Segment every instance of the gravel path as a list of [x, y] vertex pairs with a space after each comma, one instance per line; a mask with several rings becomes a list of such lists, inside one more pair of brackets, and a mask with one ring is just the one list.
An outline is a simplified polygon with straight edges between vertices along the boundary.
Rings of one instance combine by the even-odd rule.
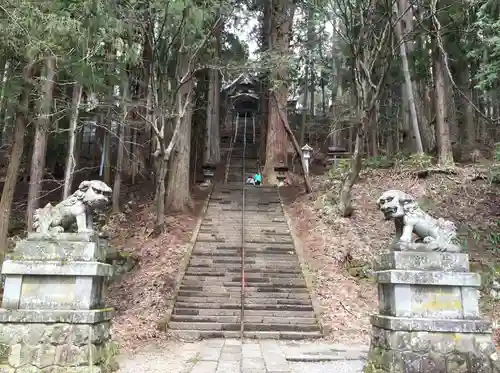
[[283, 342], [271, 340], [262, 340], [214, 339], [194, 343], [172, 342], [162, 345], [152, 346], [132, 354], [124, 354], [119, 358], [120, 368], [119, 373], [271, 373], [275, 372], [286, 373], [330, 373], [334, 372], [351, 373], [361, 373], [363, 368], [363, 360], [367, 350], [365, 346], [352, 346], [334, 345], [321, 342]]

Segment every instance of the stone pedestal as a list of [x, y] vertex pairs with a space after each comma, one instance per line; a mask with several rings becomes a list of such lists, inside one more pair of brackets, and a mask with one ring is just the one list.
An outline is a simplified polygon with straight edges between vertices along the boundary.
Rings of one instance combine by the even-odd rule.
[[115, 310], [105, 307], [103, 302], [104, 282], [105, 278], [112, 275], [112, 266], [105, 264], [106, 250], [105, 242], [100, 242], [93, 234], [65, 233], [50, 235], [31, 233], [27, 239], [19, 242], [15, 250], [3, 264], [2, 273], [5, 277], [4, 295], [0, 312], [0, 373], [29, 373], [33, 372], [62, 373], [101, 373], [113, 371], [117, 368], [114, 358], [118, 350], [110, 338], [110, 322]]
[[370, 351], [364, 373], [499, 373], [496, 351], [491, 338], [491, 323], [480, 318], [478, 303], [480, 275], [469, 272], [468, 254], [456, 253], [416, 252], [393, 252], [382, 256], [375, 269], [379, 296], [379, 314], [371, 317], [372, 335]]

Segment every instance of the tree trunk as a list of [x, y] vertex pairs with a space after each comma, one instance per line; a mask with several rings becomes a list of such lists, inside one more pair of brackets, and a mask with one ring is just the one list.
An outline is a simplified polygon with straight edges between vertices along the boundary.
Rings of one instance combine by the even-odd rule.
[[454, 163], [450, 136], [449, 125], [446, 119], [446, 92], [444, 60], [441, 52], [437, 46], [434, 51], [434, 74], [435, 78], [436, 122], [436, 141], [438, 153], [438, 164], [441, 166], [452, 166]]
[[[419, 127], [414, 95], [413, 92], [413, 87], [410, 72], [406, 50], [406, 43], [404, 39], [400, 22], [398, 21], [395, 25], [396, 37], [400, 47], [400, 55], [402, 63], [402, 68], [404, 77], [407, 102], [409, 108], [412, 131], [415, 139], [415, 145], [417, 153], [423, 154], [423, 147]], [[396, 17], [400, 17], [400, 11], [398, 10], [398, 6], [395, 1], [393, 4], [393, 11]]]
[[[372, 149], [371, 154], [374, 158], [378, 156], [378, 131], [377, 120], [378, 115], [377, 115], [379, 107], [378, 102], [376, 108], [372, 113], [372, 116], [371, 121], [372, 125], [371, 136], [371, 147]], [[368, 151], [367, 154], [369, 154]]]
[[24, 146], [24, 140], [26, 131], [28, 110], [31, 87], [26, 85], [21, 93], [19, 104], [17, 109], [13, 143], [11, 149], [10, 159], [0, 201], [0, 263], [2, 262], [7, 250], [7, 242], [10, 214], [20, 167]]
[[33, 215], [39, 204], [39, 200], [42, 189], [42, 180], [45, 168], [47, 141], [50, 124], [50, 116], [54, 86], [55, 68], [55, 57], [50, 57], [46, 59], [45, 75], [42, 87], [42, 96], [38, 110], [38, 117], [35, 124], [36, 129], [33, 147], [30, 176], [30, 185], [28, 194], [27, 215], [27, 229], [30, 233], [33, 228]]
[[215, 75], [214, 101], [213, 121], [212, 122], [213, 128], [212, 137], [213, 135], [212, 147], [214, 150], [214, 157], [213, 161], [216, 163], [219, 163], [221, 159], [220, 148], [220, 141], [221, 139], [220, 134], [221, 120], [220, 109], [220, 105], [221, 75], [219, 70], [215, 70]]
[[265, 163], [267, 135], [268, 124], [269, 98], [269, 86], [268, 81], [266, 76], [261, 83], [260, 111], [260, 130], [259, 153], [259, 159], [262, 165]]
[[138, 164], [137, 159], [139, 150], [140, 151], [138, 146], [137, 145], [137, 132], [138, 132], [136, 128], [131, 128], [132, 136], [131, 153], [130, 157], [131, 159], [131, 183], [134, 185], [136, 181], [137, 171], [138, 171], [137, 166]]
[[114, 123], [113, 116], [111, 108], [108, 112], [108, 116], [103, 120], [107, 123], [103, 124], [104, 128], [104, 160], [103, 179], [106, 184], [109, 185], [111, 184], [111, 138], [113, 123]]
[[[305, 188], [307, 193], [312, 193], [312, 187], [310, 182], [308, 176], [305, 171], [306, 167], [305, 167], [303, 154], [301, 148], [296, 139], [289, 125], [285, 112], [281, 109], [279, 105], [277, 105], [279, 118], [288, 136], [290, 141], [293, 145], [301, 163], [302, 170], [304, 179]], [[277, 102], [276, 96], [273, 96], [275, 102]]]
[[[288, 79], [288, 67], [286, 62], [281, 61], [272, 75], [271, 81], [276, 81], [280, 82], [274, 91], [277, 100], [269, 100], [269, 107], [266, 150], [266, 158], [263, 173], [263, 181], [267, 184], [275, 186], [278, 182], [274, 168], [281, 162], [287, 163], [288, 138], [283, 125], [282, 127], [279, 112], [279, 107], [287, 108], [288, 90], [286, 83]], [[281, 57], [286, 57], [289, 52], [293, 18], [295, 10], [295, 3], [290, 0], [280, 0], [273, 3], [273, 8], [271, 14], [271, 24], [270, 45]]]
[[215, 69], [209, 69], [208, 75], [209, 77], [209, 84], [207, 102], [206, 121], [207, 135], [207, 139], [205, 151], [205, 163], [210, 164], [216, 164], [220, 162], [220, 135], [219, 131], [220, 127], [219, 118], [219, 107], [220, 103], [219, 99], [220, 91], [220, 78], [219, 71]]
[[123, 170], [124, 159], [125, 139], [125, 134], [127, 126], [127, 119], [128, 109], [127, 102], [129, 86], [127, 78], [123, 78], [122, 91], [122, 114], [121, 121], [118, 125], [119, 136], [118, 147], [118, 151], [116, 163], [116, 169], [114, 177], [114, 182], [112, 200], [112, 209], [113, 213], [120, 213], [120, 197], [121, 185]]
[[462, 98], [465, 112], [464, 115], [464, 126], [466, 142], [469, 146], [474, 146], [476, 142], [476, 130], [474, 120], [474, 109], [472, 103], [471, 105], [473, 99], [471, 85], [469, 81], [470, 70], [467, 64], [467, 69], [464, 69], [463, 76], [463, 86], [464, 98]]
[[12, 68], [12, 62], [7, 60], [5, 63], [4, 68], [1, 75], [2, 79], [1, 83], [2, 85], [0, 96], [0, 146], [2, 146], [4, 142], [4, 133], [6, 133], [8, 129], [7, 128], [8, 125], [5, 120], [7, 109], [9, 99], [5, 95], [6, 90], [6, 86], [10, 77], [10, 72]]
[[[309, 69], [310, 63], [306, 60], [305, 69], [305, 75], [303, 89], [303, 94], [304, 96], [302, 108], [301, 123], [300, 129], [299, 144], [303, 146], [305, 142], [305, 135], [307, 124], [309, 113]], [[309, 60], [310, 56], [308, 51], [307, 54], [307, 59]]]
[[177, 151], [172, 160], [173, 166], [169, 174], [166, 196], [166, 206], [169, 210], [176, 211], [183, 211], [192, 207], [192, 201], [190, 192], [189, 175], [191, 137], [192, 117], [192, 92], [195, 85], [192, 79], [179, 89], [177, 101], [178, 111], [180, 117], [181, 123], [176, 147]]
[[79, 169], [80, 165], [80, 157], [83, 144], [83, 136], [85, 125], [83, 125], [83, 126], [79, 128], [77, 127], [76, 134], [75, 147], [74, 156], [75, 166], [74, 164], [75, 173], [77, 173]]
[[[314, 14], [316, 7], [311, 3], [308, 10], [307, 31], [309, 61], [308, 59], [309, 66], [310, 82], [309, 81], [310, 95], [310, 108], [308, 108], [309, 117], [309, 121], [311, 125], [314, 123], [315, 116], [316, 110], [315, 112], [316, 100], [315, 102], [316, 85], [315, 83], [316, 79], [314, 59], [313, 51], [314, 51], [316, 45], [315, 24]], [[302, 146], [305, 144], [303, 140], [300, 144]]]
[[[269, 90], [270, 86], [269, 81], [269, 75], [267, 74], [261, 79], [260, 90], [260, 130], [259, 153], [259, 159], [262, 166], [265, 162], [267, 151], [267, 137], [269, 113], [269, 101], [270, 103]], [[261, 39], [262, 51], [270, 50], [271, 32], [272, 2], [264, 2], [263, 13]]]
[[82, 94], [82, 86], [76, 83], [73, 89], [72, 104], [72, 111], [70, 120], [69, 133], [69, 138], [68, 151], [65, 170], [63, 193], [63, 199], [66, 199], [70, 195], [74, 176], [76, 163], [75, 156], [75, 151], [76, 133], [78, 125], [79, 114], [79, 110]]
[[349, 172], [342, 184], [339, 199], [339, 212], [342, 217], [348, 217], [352, 214], [353, 210], [351, 198], [351, 191], [357, 180], [362, 167], [362, 149], [366, 136], [366, 131], [368, 127], [369, 117], [372, 114], [364, 112], [358, 127], [357, 125], [355, 144], [353, 154], [351, 160]]

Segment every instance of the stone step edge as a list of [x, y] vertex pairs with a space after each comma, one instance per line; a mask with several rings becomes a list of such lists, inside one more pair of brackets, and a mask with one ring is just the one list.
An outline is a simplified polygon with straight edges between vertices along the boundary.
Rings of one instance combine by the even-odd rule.
[[277, 339], [293, 341], [294, 340], [309, 340], [322, 338], [321, 332], [247, 332], [243, 331], [243, 337], [241, 331], [215, 331], [184, 329], [186, 330], [168, 330], [166, 335], [188, 341], [193, 341], [205, 339], [220, 338], [241, 338], [241, 337], [253, 339]]

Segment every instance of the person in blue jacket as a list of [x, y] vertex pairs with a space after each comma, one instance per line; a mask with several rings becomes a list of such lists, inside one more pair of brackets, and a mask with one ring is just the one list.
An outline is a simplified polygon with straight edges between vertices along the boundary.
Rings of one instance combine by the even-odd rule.
[[254, 176], [254, 184], [256, 185], [260, 185], [262, 183], [262, 179], [260, 174], [258, 171]]

